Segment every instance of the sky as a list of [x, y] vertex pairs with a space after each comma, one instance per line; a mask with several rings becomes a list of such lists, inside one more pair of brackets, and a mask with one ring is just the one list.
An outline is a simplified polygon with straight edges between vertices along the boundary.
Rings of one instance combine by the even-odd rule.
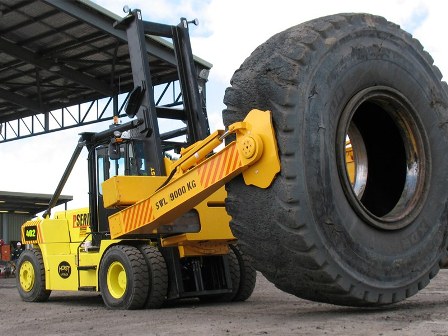
[[[125, 4], [134, 9], [141, 9], [144, 20], [176, 25], [181, 17], [199, 20], [199, 26], [190, 26], [190, 35], [194, 54], [213, 64], [207, 85], [207, 108], [212, 131], [222, 127], [221, 112], [224, 107], [222, 102], [225, 90], [233, 73], [252, 51], [274, 34], [305, 21], [322, 16], [339, 13], [362, 12], [380, 15], [397, 24], [417, 38], [431, 55], [442, 73], [448, 75], [448, 46], [445, 34], [445, 2], [438, 0], [378, 0], [374, 1], [356, 0], [321, 0], [317, 1], [283, 0], [269, 1], [249, 0], [93, 0], [99, 5], [120, 16], [124, 16], [122, 9]], [[71, 156], [79, 137], [78, 133], [86, 131], [100, 131], [108, 126], [103, 124], [69, 130], [7, 143], [0, 144], [0, 190], [5, 191], [43, 193], [52, 194]], [[69, 204], [70, 209], [88, 205], [88, 197], [86, 153], [84, 151], [62, 193], [75, 197]]]

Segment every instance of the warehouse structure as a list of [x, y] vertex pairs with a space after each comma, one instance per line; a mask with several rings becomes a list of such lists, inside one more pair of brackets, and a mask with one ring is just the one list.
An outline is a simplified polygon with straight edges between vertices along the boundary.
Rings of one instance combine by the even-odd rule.
[[[4, 240], [7, 243], [18, 241], [20, 240], [20, 228], [23, 223], [46, 209], [50, 200], [53, 195], [44, 194], [13, 192], [0, 191], [0, 238]], [[57, 205], [65, 205], [65, 209], [67, 206], [67, 202], [71, 201], [74, 197], [65, 195], [60, 195]]]

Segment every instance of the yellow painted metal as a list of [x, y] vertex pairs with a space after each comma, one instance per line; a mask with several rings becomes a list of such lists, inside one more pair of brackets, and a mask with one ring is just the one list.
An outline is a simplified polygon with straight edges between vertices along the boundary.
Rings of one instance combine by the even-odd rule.
[[196, 233], [187, 233], [170, 236], [166, 238], [161, 239], [161, 245], [165, 247], [179, 246], [179, 252], [181, 256], [193, 256], [219, 254], [226, 254], [228, 250], [228, 244], [237, 241], [230, 230], [229, 223], [231, 218], [227, 213], [225, 209], [224, 201], [227, 195], [224, 187], [222, 187], [202, 202], [197, 205], [194, 209], [198, 212], [201, 225], [200, 231]]
[[[226, 195], [223, 185], [242, 171], [246, 182], [262, 187], [267, 187], [280, 169], [277, 150], [269, 112], [256, 111], [249, 114], [245, 121], [231, 125], [227, 132], [217, 131], [206, 139], [182, 150], [182, 157], [175, 161], [165, 160], [167, 174], [173, 172], [171, 180], [163, 188], [159, 188], [166, 181], [167, 177], [142, 176], [117, 176], [103, 183], [104, 200], [107, 207], [128, 207], [109, 218], [112, 240], [103, 240], [99, 251], [90, 251], [80, 246], [82, 242], [91, 243], [88, 208], [57, 212], [52, 219], [39, 218], [26, 222], [22, 227], [22, 242], [32, 244], [42, 252], [46, 279], [46, 290], [79, 290], [79, 287], [89, 287], [98, 290], [98, 275], [101, 258], [110, 246], [121, 243], [119, 237], [129, 233], [155, 233], [160, 224], [168, 224], [193, 207], [198, 213], [200, 224], [200, 232], [177, 234], [161, 239], [161, 246], [177, 246], [181, 257], [197, 255], [215, 255], [228, 253], [228, 244], [235, 241], [228, 224], [230, 220], [224, 206]], [[114, 297], [118, 298], [122, 296], [127, 280], [123, 265], [112, 265], [108, 277]], [[24, 263], [23, 269], [19, 275], [24, 290], [31, 290], [35, 281], [34, 269], [31, 264]], [[237, 139], [218, 153], [210, 157], [212, 150], [219, 145], [228, 133], [236, 133]]]
[[200, 256], [221, 255], [225, 255], [229, 253], [229, 245], [227, 242], [226, 244], [222, 243], [221, 244], [210, 242], [197, 242], [196, 244], [186, 245], [179, 245], [178, 247], [179, 253], [179, 257], [182, 258], [192, 256]]
[[[254, 185], [260, 188], [266, 188], [271, 185], [276, 175], [280, 170], [280, 161], [278, 155], [278, 149], [274, 129], [272, 125], [272, 118], [271, 113], [264, 113], [258, 110], [251, 110], [243, 122], [251, 126], [246, 129], [244, 136], [247, 138], [255, 140], [257, 144], [261, 143], [263, 147], [256, 146], [256, 150], [262, 152], [261, 156], [242, 173], [246, 184], [250, 185]], [[248, 141], [252, 144], [252, 140], [245, 140], [247, 141], [242, 143], [247, 145]], [[256, 139], [261, 137], [261, 141]], [[241, 150], [245, 149], [245, 145]]]
[[[56, 253], [52, 243], [40, 245], [43, 256], [47, 256], [44, 259], [44, 264], [46, 268], [46, 285], [47, 289], [56, 290], [70, 290], [74, 291], [78, 290], [78, 278], [76, 260], [76, 255], [72, 254], [68, 254]], [[50, 247], [53, 248], [51, 252], [48, 251]]]
[[165, 176], [115, 176], [102, 183], [104, 208], [108, 208], [120, 206], [129, 206], [135, 204], [135, 203], [148, 197], [148, 195], [153, 194], [165, 181], [167, 177]]
[[[107, 244], [101, 244], [102, 248], [99, 252], [87, 252], [84, 248], [80, 248], [79, 255], [78, 266], [96, 266], [96, 269], [85, 269], [79, 270], [79, 285], [82, 287], [94, 287], [98, 289], [98, 279], [99, 265], [105, 249], [103, 245], [110, 246]], [[79, 244], [75, 244], [77, 245], [72, 248], [73, 253]], [[70, 245], [76, 245], [72, 244]]]
[[111, 295], [116, 299], [120, 299], [124, 294], [126, 290], [127, 284], [127, 277], [125, 269], [121, 262], [115, 261], [109, 267], [107, 271], [107, 283], [108, 289]]
[[[278, 154], [271, 118], [271, 113], [257, 110], [252, 110], [244, 121], [229, 126], [228, 133], [236, 133], [237, 139], [216, 154], [204, 160], [211, 148], [221, 142], [225, 133], [218, 131], [215, 134], [185, 150], [182, 158], [171, 168], [176, 170], [175, 178], [146, 199], [142, 200], [127, 208], [109, 217], [110, 232], [113, 239], [130, 234], [145, 234], [154, 233], [160, 225], [169, 223], [196, 205], [221, 187], [227, 182], [237, 175], [248, 169], [258, 161], [262, 161], [262, 165], [258, 164], [248, 174], [244, 174], [246, 183], [265, 188], [269, 186], [280, 169]], [[118, 190], [116, 194], [121, 194]]]
[[[38, 243], [46, 243], [69, 242], [70, 238], [66, 220], [52, 219], [44, 219], [40, 218], [31, 221], [27, 221], [26, 223], [22, 225], [22, 239], [25, 243], [29, 244]], [[32, 234], [38, 239], [34, 239], [29, 240], [30, 236], [30, 230], [37, 231]]]
[[[100, 250], [97, 252], [89, 251], [80, 245], [83, 242], [91, 243], [88, 208], [82, 208], [80, 209], [72, 210], [55, 213], [54, 218], [39, 218], [29, 221], [22, 225], [22, 241], [35, 247], [41, 250], [44, 264], [46, 283], [46, 289], [53, 290], [79, 290], [79, 287], [88, 287], [98, 289], [98, 277], [99, 265], [104, 252], [112, 245], [119, 243], [122, 240], [106, 240], [102, 242]], [[29, 286], [31, 280], [26, 280], [31, 274], [24, 269], [23, 277], [19, 281], [24, 282], [24, 286]], [[90, 266], [86, 269], [82, 269], [78, 270], [78, 266]], [[26, 235], [28, 230], [33, 230], [28, 233], [28, 241]]]
[[63, 211], [55, 213], [54, 219], [58, 219], [67, 221], [69, 231], [70, 240], [68, 241], [75, 242], [79, 242], [85, 239], [90, 232], [90, 216], [88, 207], [78, 209]]
[[34, 268], [31, 262], [29, 261], [24, 261], [21, 265], [20, 269], [19, 270], [19, 280], [21, 288], [26, 292], [28, 292], [32, 290], [34, 286], [36, 277]]
[[[37, 245], [41, 250], [45, 269], [46, 285], [46, 289], [53, 290], [68, 290], [77, 291], [81, 287], [88, 287], [98, 289], [98, 281], [99, 267], [102, 257], [107, 249], [112, 245], [119, 244], [122, 240], [104, 240], [99, 251], [91, 252], [80, 246], [81, 241], [74, 243], [45, 243]], [[78, 266], [84, 267], [89, 265], [91, 269], [82, 269], [78, 271]]]
[[[218, 189], [226, 182], [242, 171], [242, 167], [236, 147], [236, 143], [233, 143], [218, 154], [213, 156], [198, 166], [198, 169], [193, 169], [186, 172], [182, 177], [175, 180], [159, 190], [150, 197], [135, 204], [109, 217], [109, 224], [112, 238], [117, 238], [127, 234], [132, 234], [155, 233], [155, 231], [160, 225], [169, 223], [193, 207], [209, 195]], [[223, 160], [221, 156], [229, 157], [230, 161]]]
[[[198, 212], [200, 227], [199, 232], [178, 234], [162, 239], [162, 246], [183, 246], [197, 244], [204, 241], [209, 242], [206, 244], [202, 244], [204, 247], [197, 248], [194, 255], [205, 255], [216, 254], [215, 251], [220, 251], [227, 250], [227, 244], [236, 240], [230, 230], [229, 225], [230, 218], [225, 209], [224, 201], [227, 195], [224, 187], [221, 188], [193, 208]], [[127, 206], [134, 204], [148, 195], [154, 192], [166, 179], [166, 177], [146, 176], [116, 176], [103, 183], [104, 205], [108, 207]], [[185, 254], [185, 256], [189, 255], [194, 250], [190, 248]], [[215, 248], [219, 244], [219, 249]], [[181, 256], [184, 251], [180, 251]]]

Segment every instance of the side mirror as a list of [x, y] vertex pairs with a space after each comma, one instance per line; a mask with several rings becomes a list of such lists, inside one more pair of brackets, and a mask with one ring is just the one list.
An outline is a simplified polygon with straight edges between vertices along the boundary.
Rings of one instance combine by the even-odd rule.
[[125, 111], [129, 118], [133, 118], [137, 113], [141, 105], [144, 95], [145, 89], [140, 86], [138, 86], [134, 88], [129, 97], [129, 99], [126, 106]]

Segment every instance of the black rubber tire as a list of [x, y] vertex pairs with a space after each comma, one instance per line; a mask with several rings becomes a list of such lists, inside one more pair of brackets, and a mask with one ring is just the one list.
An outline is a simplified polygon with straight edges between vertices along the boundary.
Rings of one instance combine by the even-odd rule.
[[251, 296], [254, 290], [256, 283], [256, 271], [252, 265], [251, 259], [247, 256], [239, 249], [237, 245], [230, 245], [231, 250], [233, 251], [238, 262], [239, 273], [239, 282], [238, 289], [234, 295], [232, 301], [240, 302], [245, 301]]
[[[140, 251], [134, 246], [122, 245], [114, 245], [106, 251], [100, 263], [99, 278], [100, 289], [104, 303], [109, 309], [142, 309], [148, 297], [148, 268], [144, 257]], [[126, 278], [126, 286], [121, 297], [114, 297], [111, 293], [111, 289], [109, 288], [107, 279], [109, 268], [113, 265], [117, 265], [124, 270]]]
[[[342, 305], [370, 306], [394, 303], [409, 297], [426, 286], [439, 270], [439, 263], [446, 255], [448, 157], [447, 152], [447, 89], [432, 59], [412, 36], [383, 18], [366, 14], [339, 14], [310, 21], [291, 28], [274, 36], [255, 50], [234, 74], [224, 99], [227, 109], [222, 112], [225, 125], [242, 120], [251, 108], [272, 111], [281, 162], [281, 172], [268, 190], [245, 185], [241, 177], [231, 181], [227, 186], [226, 209], [232, 217], [231, 226], [242, 250], [253, 259], [255, 267], [280, 289], [305, 299]], [[380, 105], [381, 114], [391, 117], [399, 140], [417, 151], [403, 154], [407, 161], [414, 154], [418, 163], [415, 190], [411, 190], [409, 204], [399, 204], [391, 198], [400, 212], [381, 213], [369, 205], [383, 201], [378, 195], [367, 205], [355, 197], [344, 169], [346, 131], [358, 113], [356, 109], [346, 110], [351, 103], [362, 103], [370, 91], [377, 100], [364, 102]], [[388, 131], [372, 125], [378, 140]], [[388, 162], [389, 158], [375, 155], [376, 162]], [[399, 166], [406, 171], [406, 162]], [[399, 125], [403, 118], [405, 126]]]
[[148, 245], [141, 245], [137, 247], [144, 256], [147, 265], [149, 274], [148, 278], [149, 278], [148, 286], [149, 288], [147, 298], [145, 303], [145, 307], [151, 309], [156, 309], [161, 307], [164, 303], [167, 297], [169, 280], [166, 262], [158, 248]]
[[[46, 290], [45, 270], [42, 255], [39, 249], [29, 249], [22, 252], [17, 262], [16, 273], [16, 279], [18, 291], [22, 299], [27, 302], [42, 302], [47, 301], [51, 293], [51, 290]], [[21, 279], [28, 278], [31, 277], [35, 278], [34, 279], [31, 284], [31, 288], [25, 289]], [[24, 272], [32, 272], [33, 274], [26, 275]], [[32, 266], [31, 269], [25, 265]]]

